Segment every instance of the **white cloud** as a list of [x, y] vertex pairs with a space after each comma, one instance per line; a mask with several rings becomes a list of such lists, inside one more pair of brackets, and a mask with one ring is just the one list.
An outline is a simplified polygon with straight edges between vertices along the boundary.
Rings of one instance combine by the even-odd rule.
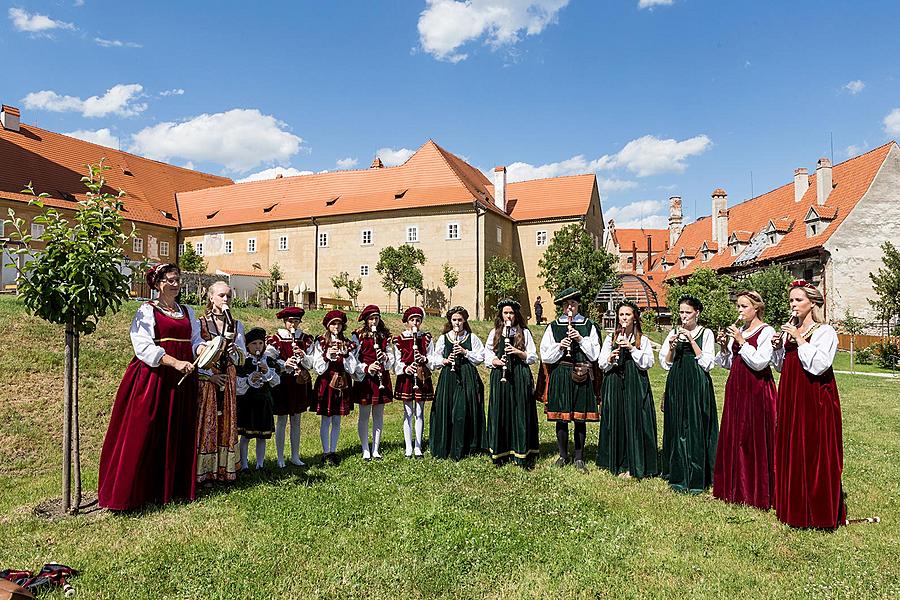
[[142, 48], [142, 45], [134, 42], [130, 42], [118, 40], [111, 40], [95, 37], [94, 42], [98, 45], [102, 47], [119, 47], [138, 48]]
[[63, 134], [65, 135], [100, 145], [115, 149], [120, 149], [120, 143], [119, 138], [113, 135], [109, 128], [103, 128], [96, 130], [77, 130]]
[[883, 120], [885, 130], [889, 135], [900, 136], [900, 108], [894, 108]]
[[46, 90], [29, 93], [22, 101], [25, 107], [29, 109], [44, 110], [55, 112], [78, 112], [87, 117], [102, 117], [112, 114], [120, 116], [134, 116], [146, 110], [148, 104], [136, 102], [142, 95], [143, 87], [139, 84], [117, 84], [111, 88], [102, 96], [93, 96], [83, 100], [78, 97], [58, 94], [54, 91]]
[[669, 6], [674, 4], [674, 0], [639, 0], [638, 7], [640, 9], [653, 8], [657, 6]]
[[861, 80], [853, 80], [844, 85], [842, 89], [848, 90], [850, 94], [855, 95], [862, 91], [867, 85]]
[[396, 150], [388, 147], [377, 149], [375, 156], [381, 159], [382, 163], [386, 166], [397, 166], [406, 162], [416, 151], [405, 148], [397, 149]]
[[349, 157], [337, 160], [336, 163], [337, 167], [341, 169], [352, 169], [358, 165], [358, 159]]
[[577, 155], [563, 161], [538, 165], [521, 162], [515, 162], [507, 166], [507, 182], [513, 182], [594, 172], [600, 168], [598, 161], [589, 161], [582, 155]]
[[314, 173], [311, 171], [303, 171], [290, 167], [279, 167], [270, 168], [257, 172], [240, 179], [234, 180], [239, 183], [264, 180], [275, 179], [277, 175], [281, 175], [284, 177], [288, 177], [302, 175], [309, 175]]
[[630, 180], [625, 180], [614, 178], [598, 178], [597, 182], [599, 191], [604, 192], [612, 192], [628, 190], [638, 187], [638, 183]]
[[73, 6], [77, 7], [81, 7], [84, 6], [85, 2], [85, 0], [75, 0], [73, 4]]
[[285, 162], [300, 151], [303, 139], [285, 130], [286, 124], [269, 115], [265, 115], [256, 109], [233, 109], [224, 113], [203, 114], [179, 123], [164, 122], [146, 128], [132, 135], [131, 151], [159, 160], [178, 158], [201, 162], [210, 162], [222, 165], [230, 172], [244, 172], [263, 164]]
[[422, 48], [437, 59], [455, 63], [466, 59], [468, 55], [457, 51], [464, 44], [485, 36], [488, 44], [494, 49], [518, 43], [522, 35], [538, 35], [549, 25], [556, 22], [558, 12], [568, 4], [568, 0], [427, 0], [427, 6], [419, 16], [418, 31]]
[[184, 94], [186, 90], [179, 88], [173, 88], [175, 89], [165, 90], [159, 93], [159, 96], [163, 97], [174, 96], [179, 96]]
[[604, 210], [605, 220], [614, 219], [617, 228], [634, 228], [663, 229], [668, 227], [668, 216], [659, 213], [664, 207], [663, 201], [654, 200], [645, 200], [632, 203], [622, 207], [611, 207]]
[[654, 136], [648, 135], [631, 141], [627, 144], [616, 154], [611, 156], [605, 155], [593, 162], [600, 164], [599, 168], [605, 169], [624, 168], [641, 177], [670, 172], [683, 172], [687, 167], [685, 161], [688, 157], [703, 154], [713, 143], [707, 135], [700, 135], [681, 141], [673, 139], [660, 139]]
[[13, 8], [8, 9], [8, 16], [17, 31], [35, 34], [44, 34], [55, 29], [74, 30], [75, 28], [74, 24], [52, 19], [48, 16], [36, 13], [30, 13], [20, 8]]
[[845, 153], [847, 157], [852, 157], [862, 153], [862, 147], [858, 145], [852, 144], [845, 148]]

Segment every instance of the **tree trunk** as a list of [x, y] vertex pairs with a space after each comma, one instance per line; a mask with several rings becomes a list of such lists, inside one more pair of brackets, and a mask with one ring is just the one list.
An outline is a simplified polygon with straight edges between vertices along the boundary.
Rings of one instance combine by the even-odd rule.
[[401, 312], [401, 298], [402, 290], [398, 290], [397, 295], [397, 313], [400, 314]]
[[851, 373], [854, 373], [854, 340], [855, 336], [851, 333], [850, 346], [850, 369]]
[[72, 420], [73, 386], [72, 384], [73, 362], [74, 328], [73, 323], [67, 323], [65, 331], [64, 391], [63, 422], [63, 448], [62, 495], [62, 511], [67, 514], [71, 508], [71, 500]]
[[74, 338], [73, 367], [72, 381], [73, 389], [72, 427], [73, 445], [74, 495], [74, 505], [72, 509], [73, 514], [77, 514], [80, 508], [82, 497], [81, 464], [80, 459], [80, 436], [79, 413], [79, 369], [80, 347], [80, 334], [75, 331]]

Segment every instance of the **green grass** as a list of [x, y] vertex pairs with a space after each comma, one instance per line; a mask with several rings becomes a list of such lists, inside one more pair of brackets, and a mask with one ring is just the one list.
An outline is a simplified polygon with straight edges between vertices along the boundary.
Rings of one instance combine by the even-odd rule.
[[[780, 524], [772, 513], [716, 502], [707, 494], [688, 496], [673, 493], [659, 479], [640, 482], [620, 480], [592, 467], [588, 476], [550, 469], [555, 446], [552, 428], [541, 418], [542, 457], [534, 471], [494, 467], [483, 456], [460, 461], [406, 461], [402, 455], [401, 406], [395, 402], [386, 410], [384, 462], [361, 462], [354, 415], [344, 419], [339, 449], [345, 461], [338, 468], [319, 468], [318, 420], [312, 415], [303, 416], [303, 458], [314, 465], [308, 471], [275, 469], [271, 442], [266, 470], [242, 478], [233, 486], [205, 492], [197, 502], [151, 508], [134, 515], [102, 514], [50, 521], [32, 515], [33, 506], [59, 494], [59, 464], [62, 351], [62, 331], [28, 316], [15, 299], [0, 299], [0, 568], [35, 568], [52, 559], [83, 570], [74, 581], [81, 598], [392, 597], [730, 597], [897, 597], [900, 592], [900, 530], [900, 480], [897, 463], [900, 446], [900, 381], [869, 377], [838, 376], [843, 408], [846, 488], [851, 516], [881, 515], [882, 524], [851, 526], [832, 533], [792, 530]], [[96, 334], [82, 340], [81, 412], [86, 490], [96, 487], [98, 457], [115, 389], [131, 354], [126, 331], [135, 305], [104, 321]], [[246, 310], [237, 315], [251, 325], [276, 326], [264, 311]], [[657, 405], [665, 375], [657, 366], [650, 372]], [[592, 459], [596, 450], [597, 425], [590, 425], [587, 454]], [[713, 373], [721, 404], [725, 372]], [[321, 331], [320, 312], [306, 317], [314, 331]], [[491, 325], [475, 322], [474, 329], [483, 339]], [[425, 327], [437, 331], [439, 319], [428, 319]], [[397, 331], [399, 319], [387, 319]]]

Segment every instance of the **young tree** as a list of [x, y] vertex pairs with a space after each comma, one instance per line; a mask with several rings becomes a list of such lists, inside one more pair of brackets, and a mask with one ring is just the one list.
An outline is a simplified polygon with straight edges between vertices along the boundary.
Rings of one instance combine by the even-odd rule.
[[593, 236], [578, 224], [570, 224], [556, 232], [538, 264], [540, 269], [539, 277], [544, 280], [543, 287], [553, 295], [569, 287], [577, 288], [582, 292], [584, 310], [592, 317], [598, 317], [598, 310], [594, 300], [601, 287], [615, 276], [615, 257], [603, 248], [594, 248]]
[[337, 275], [331, 277], [330, 279], [335, 290], [339, 291], [344, 288], [347, 292], [348, 297], [353, 303], [355, 307], [358, 303], [358, 297], [363, 287], [361, 278], [357, 279], [351, 279], [348, 272], [342, 272]]
[[772, 265], [736, 284], [739, 289], [749, 289], [759, 293], [766, 305], [765, 314], [765, 320], [778, 330], [780, 325], [787, 322], [790, 316], [789, 295], [788, 285], [793, 280], [793, 276], [781, 265]]
[[397, 310], [399, 314], [401, 307], [401, 293], [408, 288], [421, 289], [423, 285], [423, 274], [417, 265], [424, 265], [426, 261], [424, 253], [421, 249], [414, 248], [407, 243], [396, 248], [389, 246], [381, 250], [376, 270], [382, 277], [381, 282], [384, 289], [390, 293], [397, 294]]
[[179, 258], [178, 265], [181, 270], [188, 273], [193, 273], [202, 274], [206, 272], [208, 264], [196, 251], [192, 242], [186, 242], [184, 250], [182, 254]]
[[[17, 263], [17, 290], [28, 310], [44, 320], [65, 326], [63, 434], [62, 508], [66, 512], [77, 512], [81, 502], [80, 441], [78, 411], [78, 383], [80, 336], [94, 332], [100, 318], [117, 311], [130, 296], [132, 275], [125, 250], [135, 236], [134, 225], [127, 233], [122, 230], [123, 191], [116, 195], [104, 192], [103, 172], [107, 169], [101, 164], [88, 165], [88, 175], [81, 179], [87, 189], [86, 199], [78, 202], [72, 223], [55, 209], [45, 207], [43, 200], [48, 194], [39, 194], [28, 203], [43, 211], [32, 221], [45, 226], [44, 234], [34, 239], [25, 228], [25, 222], [9, 208], [9, 219], [3, 223], [12, 227], [11, 237], [23, 243], [21, 247], [7, 251], [25, 260], [20, 271]], [[34, 241], [44, 242], [44, 249], [33, 248]], [[24, 193], [35, 194], [33, 187], [29, 184]], [[74, 470], [74, 506], [72, 479]]]
[[493, 306], [500, 300], [506, 298], [517, 299], [525, 283], [517, 264], [509, 257], [495, 256], [490, 259], [486, 267], [484, 285], [486, 306]]
[[735, 288], [735, 282], [731, 277], [720, 275], [710, 269], [702, 268], [696, 270], [685, 283], [670, 285], [666, 293], [668, 304], [675, 324], [678, 319], [678, 299], [684, 295], [691, 295], [700, 299], [703, 304], [703, 310], [700, 316], [700, 322], [713, 330], [721, 329], [734, 322], [737, 318], [737, 312], [731, 297], [732, 292]]
[[444, 263], [442, 267], [443, 271], [443, 283], [448, 290], [448, 306], [452, 304], [452, 290], [458, 285], [459, 279], [459, 272], [453, 267], [449, 261]]
[[864, 333], [869, 324], [864, 320], [854, 316], [849, 311], [845, 311], [844, 319], [838, 322], [837, 324], [841, 330], [850, 335], [850, 369], [851, 373], [855, 372], [855, 344], [856, 336]]
[[869, 300], [870, 305], [876, 310], [880, 320], [887, 322], [900, 313], [900, 252], [890, 241], [886, 241], [881, 245], [884, 268], [879, 268], [877, 272], [868, 274], [873, 284], [873, 288], [877, 297]]

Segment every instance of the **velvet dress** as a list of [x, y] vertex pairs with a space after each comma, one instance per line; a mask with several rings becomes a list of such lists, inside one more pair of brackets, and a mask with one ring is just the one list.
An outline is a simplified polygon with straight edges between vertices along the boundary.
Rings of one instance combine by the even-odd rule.
[[[312, 382], [308, 369], [312, 368], [315, 337], [305, 333], [297, 332], [296, 338], [292, 340], [292, 333], [286, 329], [278, 329], [277, 333], [267, 339], [266, 355], [275, 359], [281, 376], [279, 385], [272, 389], [273, 411], [275, 415], [288, 415], [297, 414], [310, 410], [313, 403], [313, 395]], [[293, 345], [295, 341], [305, 355], [298, 369], [291, 371], [285, 371], [285, 362], [294, 355]]]
[[731, 338], [730, 349], [717, 355], [716, 364], [730, 370], [725, 387], [725, 397], [720, 428], [713, 480], [713, 497], [729, 502], [745, 504], [766, 510], [774, 505], [774, 457], [776, 390], [773, 375], [769, 365], [772, 355], [771, 339], [774, 334], [773, 327], [761, 325], [749, 335], [744, 331], [745, 344], [738, 346]]
[[[548, 421], [574, 421], [595, 422], [600, 420], [599, 408], [594, 386], [594, 364], [599, 357], [600, 345], [593, 322], [577, 314], [572, 326], [583, 337], [580, 343], [573, 342], [568, 353], [564, 353], [558, 343], [565, 338], [568, 324], [566, 318], [559, 318], [551, 322], [547, 327], [541, 342], [541, 360], [550, 365], [545, 410]], [[580, 382], [574, 381], [572, 376], [575, 365], [586, 365], [588, 372], [587, 378]]]
[[[426, 358], [433, 352], [432, 338], [429, 333], [420, 331], [416, 336], [414, 343], [411, 331], [405, 331], [394, 338], [396, 353], [395, 369], [396, 381], [394, 397], [403, 402], [425, 402], [434, 400], [434, 388], [430, 370], [427, 365], [423, 365], [421, 372], [423, 376], [415, 378], [403, 372], [405, 367], [414, 363], [415, 353]], [[418, 388], [413, 384], [417, 382]]]
[[[358, 345], [357, 359], [362, 369], [362, 379], [354, 382], [352, 391], [354, 403], [366, 406], [391, 403], [393, 395], [390, 373], [393, 364], [387, 338], [373, 336], [370, 331], [357, 330], [354, 334], [354, 340]], [[380, 377], [375, 376], [367, 372], [368, 367], [379, 359], [376, 345], [385, 354]], [[379, 381], [383, 387], [379, 388]]]
[[198, 386], [197, 375], [192, 373], [178, 386], [183, 375], [173, 368], [161, 364], [162, 355], [166, 354], [178, 360], [193, 361], [194, 350], [201, 342], [198, 325], [191, 309], [182, 305], [178, 313], [168, 313], [148, 302], [139, 307], [131, 328], [132, 344], [136, 355], [128, 365], [117, 392], [100, 456], [98, 490], [99, 506], [114, 510], [129, 510], [150, 503], [164, 504], [177, 499], [194, 500], [196, 493], [196, 410]]
[[314, 385], [316, 413], [321, 416], [344, 416], [350, 414], [353, 410], [352, 387], [352, 380], [351, 375], [356, 371], [357, 367], [354, 344], [348, 340], [341, 340], [347, 350], [347, 354], [338, 354], [334, 360], [328, 359], [327, 342], [324, 336], [318, 336], [315, 345], [314, 365], [318, 376]]

